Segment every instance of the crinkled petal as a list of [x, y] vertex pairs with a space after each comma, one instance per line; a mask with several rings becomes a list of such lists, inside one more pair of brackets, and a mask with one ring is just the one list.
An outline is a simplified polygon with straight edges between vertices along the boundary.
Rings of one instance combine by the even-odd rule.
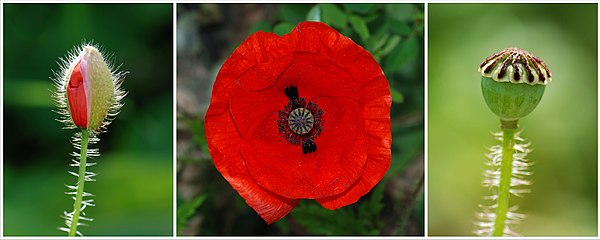
[[364, 98], [370, 100], [365, 100], [362, 105], [362, 116], [364, 120], [366, 131], [368, 135], [367, 140], [367, 160], [364, 172], [359, 180], [345, 192], [334, 196], [317, 199], [320, 204], [325, 207], [332, 210], [357, 202], [360, 198], [371, 190], [383, 177], [387, 171], [391, 163], [391, 145], [392, 141], [391, 134], [391, 126], [389, 113], [391, 105], [391, 97], [388, 84], [382, 74], [379, 81], [374, 81], [372, 85], [364, 89]]
[[[284, 198], [262, 188], [252, 179], [247, 170], [240, 152], [242, 138], [234, 123], [229, 111], [229, 100], [235, 88], [239, 88], [238, 76], [254, 65], [259, 61], [270, 58], [260, 52], [247, 53], [253, 48], [246, 49], [241, 45], [223, 65], [214, 84], [211, 102], [205, 118], [205, 132], [210, 152], [216, 167], [223, 176], [230, 184], [246, 201], [248, 205], [252, 208], [268, 223], [272, 223], [282, 218], [292, 210], [299, 200]], [[265, 38], [277, 37], [276, 35], [263, 33], [259, 33], [250, 37], [246, 41], [253, 45], [262, 46], [258, 37]]]
[[241, 137], [234, 125], [229, 113], [220, 109], [226, 107], [226, 104], [215, 104], [210, 107], [207, 113], [205, 121], [205, 128], [209, 149], [215, 165], [219, 171], [235, 190], [246, 200], [247, 204], [251, 207], [268, 223], [272, 223], [286, 216], [297, 204], [299, 200], [291, 199], [287, 199], [267, 191], [258, 185], [251, 177], [247, 170], [241, 155], [240, 150]]
[[291, 33], [284, 35], [282, 40], [278, 44], [279, 48], [289, 51], [297, 51], [314, 52], [328, 56], [332, 56], [343, 44], [347, 44], [358, 45], [349, 39], [349, 38], [342, 35], [334, 29], [321, 22], [302, 22], [295, 27]]

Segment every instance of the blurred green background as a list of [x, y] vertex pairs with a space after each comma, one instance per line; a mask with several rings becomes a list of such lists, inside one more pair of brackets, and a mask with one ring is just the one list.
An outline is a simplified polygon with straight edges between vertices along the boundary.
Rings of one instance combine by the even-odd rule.
[[518, 47], [529, 51], [544, 61], [552, 71], [553, 81], [546, 88], [545, 95], [534, 112], [519, 122], [524, 130], [522, 136], [531, 141], [533, 151], [527, 158], [534, 160], [531, 193], [519, 200], [520, 212], [529, 215], [515, 230], [525, 236], [596, 236], [598, 227], [597, 216], [597, 158], [597, 119], [598, 16], [596, 4], [429, 4], [428, 93], [429, 118], [428, 165], [428, 207], [429, 235], [472, 235], [478, 204], [483, 203], [481, 197], [488, 194], [488, 190], [480, 185], [482, 179], [487, 148], [499, 143], [489, 133], [499, 131], [499, 120], [488, 108], [484, 101], [480, 87], [479, 64], [488, 56], [507, 47]]
[[[349, 235], [410, 235], [419, 236], [424, 234], [423, 162], [424, 130], [424, 73], [423, 4], [324, 4], [178, 4], [177, 28], [177, 121], [178, 235], [185, 235]], [[243, 40], [255, 31], [267, 31], [281, 35], [290, 32], [296, 24], [307, 19], [318, 19], [334, 28], [368, 50], [380, 64], [391, 86], [393, 101], [391, 111], [392, 133], [392, 164], [383, 180], [357, 203], [334, 211], [327, 210], [313, 200], [304, 200], [286, 217], [272, 225], [266, 224], [229, 185], [215, 168], [207, 150], [203, 121], [215, 77], [223, 62]]]
[[85, 190], [94, 194], [96, 206], [86, 209], [87, 216], [95, 219], [89, 226], [78, 228], [85, 235], [172, 235], [172, 214], [173, 92], [172, 73], [173, 69], [172, 4], [4, 4], [4, 79], [3, 83], [4, 115], [3, 135], [4, 155], [4, 216], [3, 227], [5, 235], [43, 235], [48, 236], [67, 235], [56, 228], [63, 226], [62, 211], [72, 211], [74, 201], [66, 194], [65, 184], [75, 184], [76, 178], [68, 174], [67, 170], [76, 171], [74, 167], [69, 167], [70, 153], [75, 150], [69, 141], [77, 130], [62, 130], [63, 124], [54, 120], [60, 116], [53, 112], [54, 106], [51, 98], [53, 70], [58, 71], [57, 61], [75, 46], [85, 41], [92, 41], [100, 45], [112, 56], [115, 65], [128, 72], [122, 87], [128, 92], [121, 112], [109, 127], [109, 131], [100, 135], [101, 142], [90, 147], [100, 148], [101, 156], [93, 160], [97, 165], [88, 169], [98, 174], [95, 182], [87, 183]]

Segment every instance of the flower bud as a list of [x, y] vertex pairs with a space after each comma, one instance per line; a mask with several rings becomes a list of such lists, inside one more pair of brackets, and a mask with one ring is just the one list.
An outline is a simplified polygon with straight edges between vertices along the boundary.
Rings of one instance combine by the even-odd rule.
[[480, 66], [479, 71], [482, 75], [481, 85], [484, 98], [489, 108], [504, 122], [508, 122], [515, 121], [529, 114], [536, 108], [542, 97], [546, 86], [551, 80], [551, 74], [545, 63], [530, 53], [521, 49], [515, 48], [507, 48], [499, 52], [494, 54], [483, 61]]
[[120, 100], [124, 97], [125, 93], [119, 89], [121, 80], [123, 73], [114, 73], [100, 52], [95, 46], [87, 45], [75, 50], [67, 59], [61, 75], [56, 77], [57, 89], [55, 96], [60, 109], [59, 111], [64, 117], [61, 121], [66, 123], [68, 127], [76, 127], [85, 129], [96, 132], [100, 132], [111, 120], [106, 117], [116, 114], [121, 106]]

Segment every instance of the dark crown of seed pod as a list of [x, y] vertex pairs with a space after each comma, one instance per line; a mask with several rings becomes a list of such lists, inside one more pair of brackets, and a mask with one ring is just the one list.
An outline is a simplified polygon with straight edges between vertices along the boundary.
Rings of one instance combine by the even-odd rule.
[[525, 83], [532, 85], [538, 84], [545, 85], [551, 81], [551, 73], [545, 63], [527, 51], [517, 48], [507, 48], [494, 54], [487, 58], [480, 64], [479, 71], [482, 75], [482, 76], [490, 78], [498, 82]]

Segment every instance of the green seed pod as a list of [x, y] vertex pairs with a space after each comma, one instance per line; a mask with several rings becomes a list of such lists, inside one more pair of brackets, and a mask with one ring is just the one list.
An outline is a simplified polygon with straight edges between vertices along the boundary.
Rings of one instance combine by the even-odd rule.
[[513, 122], [516, 126], [516, 121], [532, 112], [536, 108], [542, 97], [546, 86], [551, 80], [551, 74], [545, 63], [530, 53], [518, 48], [507, 48], [485, 59], [479, 67], [479, 71], [482, 75], [481, 85], [484, 98], [489, 108], [500, 118], [502, 122]]

